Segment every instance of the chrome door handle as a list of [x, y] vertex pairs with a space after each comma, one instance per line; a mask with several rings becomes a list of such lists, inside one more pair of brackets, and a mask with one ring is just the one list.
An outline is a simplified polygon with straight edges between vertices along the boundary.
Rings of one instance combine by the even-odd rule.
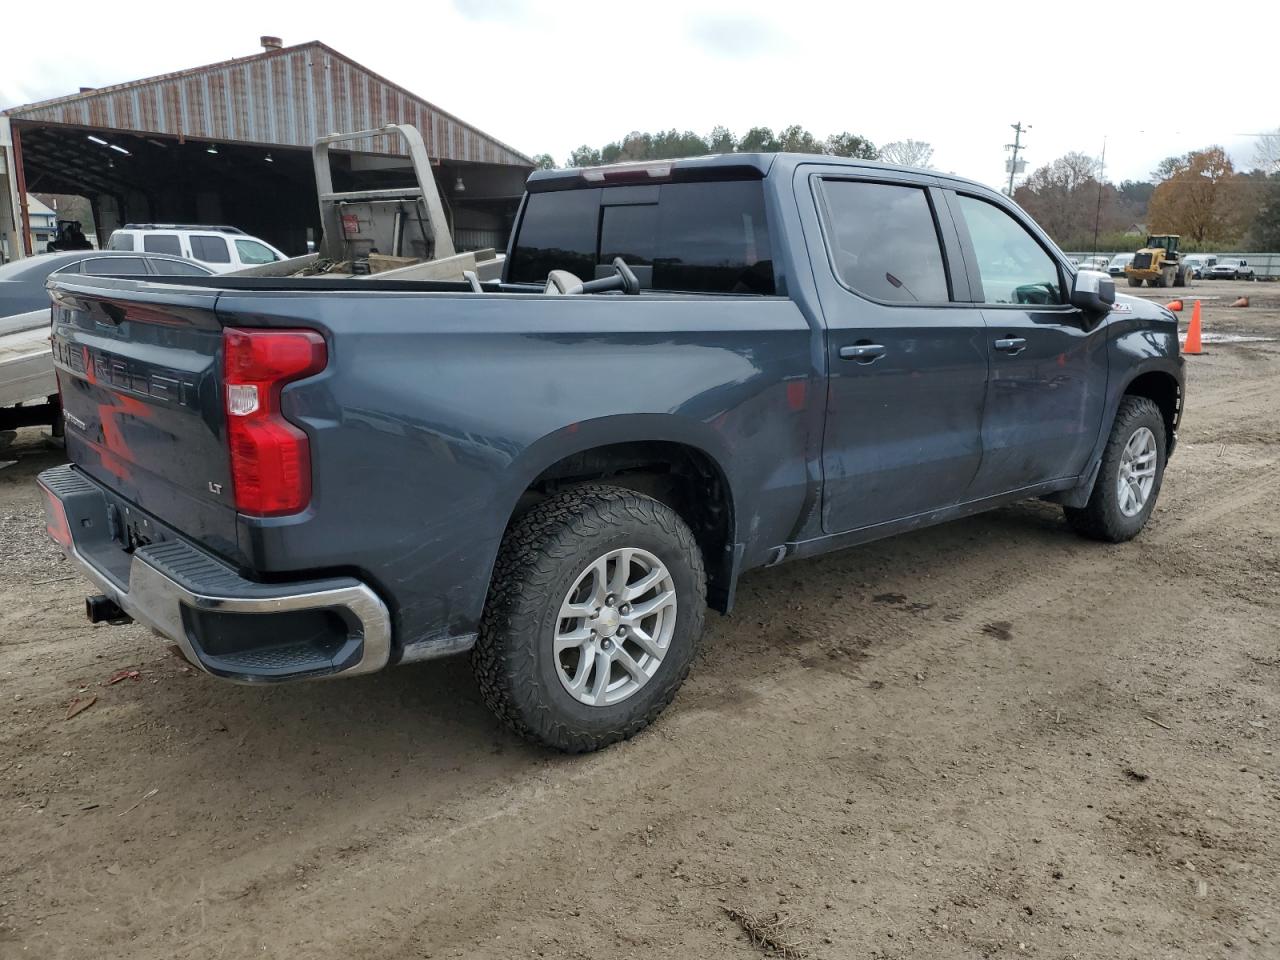
[[864, 343], [842, 346], [839, 350], [839, 358], [844, 359], [851, 359], [863, 363], [870, 363], [884, 355], [886, 349], [883, 345], [877, 344]]
[[1021, 352], [1026, 346], [1026, 338], [1010, 337], [995, 340], [993, 346], [998, 350], [1014, 354]]

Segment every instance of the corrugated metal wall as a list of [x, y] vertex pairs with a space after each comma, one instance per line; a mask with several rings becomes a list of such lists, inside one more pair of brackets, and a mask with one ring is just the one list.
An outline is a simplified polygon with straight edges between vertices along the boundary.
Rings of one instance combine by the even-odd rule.
[[[531, 166], [528, 158], [343, 57], [323, 44], [312, 43], [6, 111], [10, 118], [204, 139], [309, 147], [319, 135], [371, 128], [390, 122], [410, 123], [420, 128], [431, 157], [478, 162]], [[400, 137], [380, 137], [341, 145], [343, 149], [380, 154], [404, 155]]]

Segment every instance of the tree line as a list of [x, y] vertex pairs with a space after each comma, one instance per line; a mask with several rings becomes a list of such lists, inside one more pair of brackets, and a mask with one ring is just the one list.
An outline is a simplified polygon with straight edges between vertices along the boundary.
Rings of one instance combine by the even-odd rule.
[[1014, 198], [1066, 250], [1135, 250], [1150, 232], [1180, 234], [1184, 250], [1280, 249], [1280, 156], [1268, 156], [1269, 142], [1264, 137], [1253, 169], [1239, 171], [1223, 147], [1214, 145], [1162, 160], [1147, 181], [1124, 181], [1118, 185], [1102, 181], [1099, 161], [1075, 151], [1037, 169], [1014, 191]]
[[[799, 125], [791, 125], [775, 133], [771, 127], [758, 126], [750, 129], [740, 137], [724, 126], [717, 126], [705, 136], [689, 131], [666, 130], [654, 133], [634, 131], [622, 138], [598, 148], [585, 144], [572, 151], [563, 166], [580, 167], [631, 161], [660, 160], [712, 154], [742, 152], [795, 152], [885, 161], [906, 166], [929, 167], [934, 149], [927, 143], [910, 139], [891, 142], [879, 147], [866, 137], [845, 131], [820, 138]], [[541, 154], [533, 158], [540, 169], [550, 169], [559, 166], [550, 154]]]

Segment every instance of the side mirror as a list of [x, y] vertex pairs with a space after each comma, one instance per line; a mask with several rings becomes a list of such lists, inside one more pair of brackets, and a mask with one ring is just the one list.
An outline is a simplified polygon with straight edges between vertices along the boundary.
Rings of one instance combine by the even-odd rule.
[[1115, 301], [1115, 284], [1109, 275], [1094, 270], [1081, 270], [1075, 274], [1071, 289], [1070, 300], [1071, 305], [1088, 313], [1099, 314], [1108, 312]]

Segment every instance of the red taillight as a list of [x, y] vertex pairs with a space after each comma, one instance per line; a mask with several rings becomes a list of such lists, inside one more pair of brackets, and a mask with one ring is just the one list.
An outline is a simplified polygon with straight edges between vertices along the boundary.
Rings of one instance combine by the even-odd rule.
[[232, 480], [237, 511], [263, 516], [296, 513], [306, 508], [311, 496], [311, 472], [307, 434], [284, 418], [280, 410], [280, 390], [290, 382], [322, 371], [328, 360], [323, 336], [312, 330], [256, 330], [229, 328], [224, 330], [224, 393], [227, 414]]

